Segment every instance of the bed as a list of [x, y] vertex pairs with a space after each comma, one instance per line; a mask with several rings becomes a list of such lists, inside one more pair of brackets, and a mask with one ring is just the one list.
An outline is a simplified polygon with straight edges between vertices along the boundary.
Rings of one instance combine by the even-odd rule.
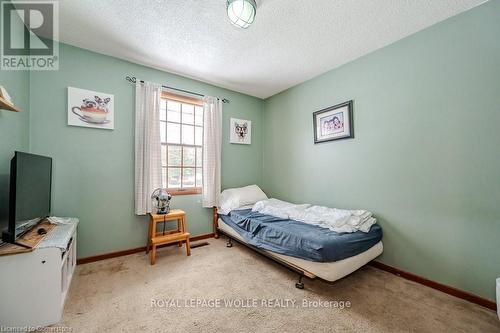
[[[221, 202], [233, 201], [229, 206], [222, 204], [219, 210], [214, 207], [214, 229], [217, 238], [219, 233], [228, 237], [228, 247], [232, 247], [232, 239], [283, 265], [299, 274], [299, 280], [295, 286], [300, 289], [304, 288], [303, 277], [307, 277], [312, 279], [319, 278], [329, 282], [333, 282], [355, 271], [377, 257], [383, 252], [382, 231], [378, 224], [372, 225], [367, 232], [338, 233], [327, 229], [293, 220], [289, 218], [265, 214], [252, 210], [252, 205], [258, 201], [267, 199], [264, 193], [253, 185], [250, 192], [247, 187], [239, 189], [230, 189], [231, 193], [224, 195], [225, 190], [221, 196]], [[249, 196], [245, 191], [254, 193]]]

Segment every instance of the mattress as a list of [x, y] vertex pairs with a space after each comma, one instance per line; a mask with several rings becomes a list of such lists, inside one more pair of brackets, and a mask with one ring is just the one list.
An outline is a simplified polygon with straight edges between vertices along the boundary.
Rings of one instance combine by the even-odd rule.
[[[378, 243], [366, 251], [346, 259], [334, 262], [316, 262], [289, 256], [265, 250], [262, 250], [269, 256], [305, 271], [313, 274], [315, 276], [308, 276], [312, 277], [316, 276], [327, 281], [332, 282], [337, 280], [355, 271], [380, 255], [383, 251], [383, 245], [380, 240]], [[245, 239], [232, 228], [219, 218], [218, 223], [218, 229], [230, 236], [242, 242], [246, 243]]]
[[368, 250], [382, 240], [382, 228], [377, 224], [373, 225], [368, 233], [360, 231], [352, 233], [338, 233], [325, 228], [297, 221], [254, 212], [250, 209], [232, 210], [228, 215], [220, 215], [221, 219], [241, 236], [248, 243], [258, 248], [293, 257], [319, 262], [333, 262], [355, 256]]

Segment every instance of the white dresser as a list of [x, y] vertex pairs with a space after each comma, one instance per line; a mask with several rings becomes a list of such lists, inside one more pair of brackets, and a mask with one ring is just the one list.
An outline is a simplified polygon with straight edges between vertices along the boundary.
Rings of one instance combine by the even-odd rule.
[[76, 227], [79, 219], [66, 219], [66, 223], [57, 225], [49, 232], [44, 240], [31, 252], [0, 256], [0, 325], [4, 327], [20, 327], [29, 326], [33, 327], [46, 326], [60, 322], [65, 301], [76, 265]]

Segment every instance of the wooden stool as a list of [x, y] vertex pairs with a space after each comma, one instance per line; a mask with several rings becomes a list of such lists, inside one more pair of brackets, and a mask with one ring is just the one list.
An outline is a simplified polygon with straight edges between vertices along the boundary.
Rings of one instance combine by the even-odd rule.
[[[146, 247], [146, 255], [152, 247], [151, 256], [151, 265], [154, 265], [156, 261], [156, 250], [157, 246], [165, 244], [176, 243], [181, 247], [184, 241], [186, 244], [186, 248], [187, 256], [190, 256], [190, 242], [189, 238], [190, 234], [187, 232], [186, 225], [186, 214], [183, 210], [177, 209], [172, 209], [169, 214], [158, 214], [150, 213], [150, 218], [148, 235], [148, 239]], [[157, 232], [157, 223], [165, 223], [169, 221], [177, 221], [177, 230], [174, 230], [162, 232]]]

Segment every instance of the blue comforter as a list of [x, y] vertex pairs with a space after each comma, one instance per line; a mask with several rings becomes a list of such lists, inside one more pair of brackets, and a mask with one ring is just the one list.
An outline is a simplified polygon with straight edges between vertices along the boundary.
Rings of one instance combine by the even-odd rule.
[[237, 232], [250, 244], [256, 247], [282, 254], [313, 261], [322, 262], [330, 262], [342, 260], [359, 254], [369, 249], [382, 239], [382, 228], [377, 224], [373, 225], [368, 233], [359, 231], [354, 233], [337, 233], [331, 230], [293, 220], [285, 219], [254, 212], [250, 209], [234, 210], [227, 215], [220, 216], [223, 221]]

